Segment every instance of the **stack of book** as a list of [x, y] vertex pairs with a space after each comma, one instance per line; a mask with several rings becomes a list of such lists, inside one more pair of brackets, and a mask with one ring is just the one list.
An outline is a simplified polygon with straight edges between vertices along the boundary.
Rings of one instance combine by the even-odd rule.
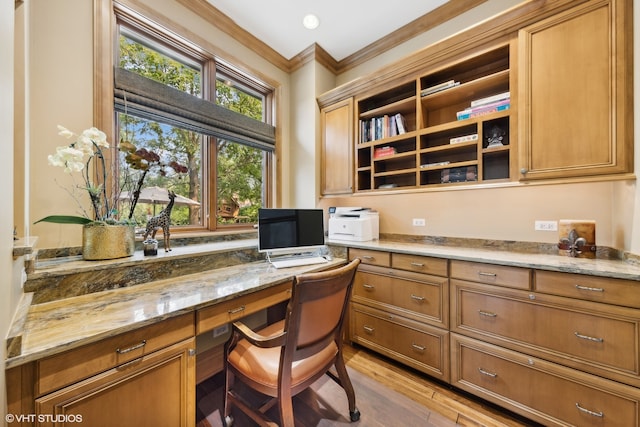
[[450, 144], [454, 144], [467, 142], [476, 141], [478, 140], [478, 133], [473, 133], [475, 134], [471, 134], [452, 138], [450, 138]]
[[441, 182], [444, 183], [462, 182], [473, 181], [477, 181], [477, 166], [469, 166], [465, 167], [460, 167], [443, 169], [441, 172]]
[[505, 92], [472, 101], [470, 107], [464, 110], [457, 112], [457, 120], [462, 120], [477, 117], [488, 114], [510, 109], [510, 92]]
[[360, 120], [359, 124], [360, 130], [360, 143], [368, 142], [403, 134], [407, 132], [407, 127], [405, 119], [401, 113], [396, 113], [398, 114], [386, 115], [364, 120]]
[[421, 97], [422, 97], [438, 92], [454, 87], [460, 85], [459, 81], [457, 82], [453, 80], [451, 80], [435, 85], [426, 88], [421, 91]]
[[386, 146], [384, 147], [380, 147], [375, 149], [374, 152], [374, 159], [393, 155], [397, 153], [396, 149], [392, 147]]

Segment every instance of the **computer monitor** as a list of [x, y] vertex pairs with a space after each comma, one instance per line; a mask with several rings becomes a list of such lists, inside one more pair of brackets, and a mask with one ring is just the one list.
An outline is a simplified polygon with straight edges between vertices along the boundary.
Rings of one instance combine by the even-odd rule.
[[314, 252], [324, 247], [324, 215], [322, 209], [294, 209], [272, 208], [260, 208], [258, 215], [258, 250], [273, 255], [281, 255]]

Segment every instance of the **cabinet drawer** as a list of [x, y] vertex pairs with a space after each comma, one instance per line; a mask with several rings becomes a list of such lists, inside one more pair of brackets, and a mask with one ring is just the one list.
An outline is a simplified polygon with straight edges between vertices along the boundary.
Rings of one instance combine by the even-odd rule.
[[365, 266], [356, 273], [353, 289], [353, 300], [383, 310], [419, 321], [424, 321], [440, 327], [448, 327], [448, 278], [412, 273], [384, 268]]
[[451, 334], [451, 350], [452, 356], [451, 383], [456, 386], [546, 425], [607, 426], [638, 426], [640, 402], [640, 393], [637, 389], [548, 362], [457, 335]]
[[377, 266], [389, 267], [391, 264], [391, 255], [389, 252], [372, 250], [352, 248], [349, 248], [349, 261], [350, 261], [356, 258], [360, 258], [362, 264], [379, 265]]
[[191, 338], [136, 359], [128, 364], [114, 368], [35, 399], [35, 413], [39, 415], [71, 416], [71, 422], [53, 422], [49, 419], [37, 420], [33, 425], [37, 427], [81, 426], [166, 426], [185, 427], [194, 425], [195, 388], [194, 384], [195, 358], [191, 352], [195, 347], [195, 339]]
[[391, 266], [394, 268], [441, 276], [447, 276], [448, 272], [448, 261], [445, 259], [406, 254], [401, 254], [393, 253], [391, 256]]
[[451, 277], [459, 279], [472, 281], [489, 284], [509, 287], [521, 289], [531, 289], [531, 271], [525, 268], [504, 266], [464, 261], [451, 260]]
[[37, 395], [43, 394], [139, 358], [157, 350], [194, 336], [194, 327], [193, 314], [190, 313], [129, 332], [53, 356], [37, 361]]
[[[620, 374], [637, 383], [639, 378], [638, 353], [640, 330], [640, 310], [609, 306], [601, 304], [513, 290], [501, 289], [483, 285], [451, 280], [452, 300], [457, 314], [451, 318], [452, 331], [464, 333], [520, 351], [525, 351], [551, 360], [615, 379], [613, 375]], [[612, 308], [617, 310], [606, 311]]]
[[421, 371], [445, 381], [449, 380], [449, 335], [448, 331], [422, 324], [352, 302], [351, 319], [352, 341], [356, 342]]
[[225, 324], [236, 321], [250, 314], [254, 313], [290, 299], [292, 288], [292, 282], [290, 281], [266, 289], [200, 309], [196, 313], [196, 329], [197, 335]]
[[535, 289], [540, 292], [582, 299], [637, 308], [640, 308], [640, 282], [629, 280], [615, 279], [577, 274], [535, 270]]

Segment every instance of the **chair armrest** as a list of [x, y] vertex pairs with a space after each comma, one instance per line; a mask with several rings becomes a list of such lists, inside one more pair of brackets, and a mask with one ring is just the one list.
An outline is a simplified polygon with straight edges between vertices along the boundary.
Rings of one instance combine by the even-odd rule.
[[284, 345], [285, 341], [286, 332], [282, 332], [276, 335], [267, 337], [259, 334], [255, 332], [241, 322], [233, 322], [234, 333], [238, 333], [243, 338], [250, 342], [253, 345], [263, 348], [279, 347]]

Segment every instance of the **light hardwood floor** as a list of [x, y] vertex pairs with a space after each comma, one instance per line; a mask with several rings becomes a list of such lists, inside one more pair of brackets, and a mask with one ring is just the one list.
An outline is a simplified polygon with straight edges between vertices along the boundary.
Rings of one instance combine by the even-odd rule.
[[416, 371], [389, 360], [361, 347], [344, 346], [345, 361], [347, 366], [364, 374], [374, 379], [382, 385], [408, 397], [430, 410], [462, 426], [507, 427], [533, 426], [537, 424], [509, 414], [487, 403], [441, 384]]
[[[429, 426], [519, 427], [524, 426], [536, 426], [536, 424], [508, 413], [479, 399], [455, 390], [443, 383], [431, 380], [428, 376], [379, 355], [362, 347], [345, 345], [344, 351], [345, 361], [349, 369], [353, 370], [373, 380], [382, 387], [372, 393], [383, 394], [385, 389], [393, 390], [415, 402], [432, 414], [429, 418]], [[198, 401], [206, 403], [198, 405], [198, 427], [216, 427], [222, 424], [219, 416], [221, 412], [222, 380], [221, 375], [216, 375], [215, 380], [208, 380], [198, 386]], [[318, 424], [318, 416], [315, 416], [313, 425], [332, 425], [332, 420], [324, 419]], [[313, 404], [298, 406], [313, 412]], [[367, 399], [371, 396], [359, 395], [356, 399]], [[335, 405], [340, 408], [341, 400]], [[362, 392], [372, 392], [363, 388]], [[398, 416], [401, 423], [402, 414]], [[345, 400], [340, 394], [339, 399]], [[335, 424], [344, 425], [340, 422]]]

